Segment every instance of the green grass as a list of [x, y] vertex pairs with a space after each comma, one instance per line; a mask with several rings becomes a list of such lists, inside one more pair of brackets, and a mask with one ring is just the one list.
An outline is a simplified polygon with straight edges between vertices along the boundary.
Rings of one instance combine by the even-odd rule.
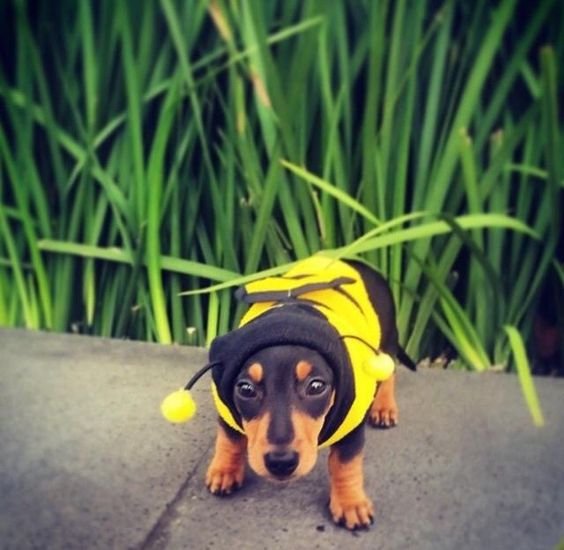
[[528, 343], [540, 288], [552, 271], [562, 280], [563, 266], [555, 256], [562, 225], [560, 210], [564, 173], [562, 149], [562, 74], [558, 74], [564, 54], [564, 8], [558, 0], [540, 0], [533, 8], [521, 0], [454, 2], [392, 0], [345, 2], [306, 1], [236, 2], [194, 0], [150, 2], [38, 2], [33, 5], [12, 0], [0, 6], [0, 324], [189, 344], [204, 344], [229, 329], [242, 313], [229, 288], [270, 267], [276, 271], [321, 249], [336, 256], [357, 255], [378, 267], [389, 278], [397, 304], [401, 339], [413, 357], [433, 356], [451, 346], [469, 369], [486, 370], [499, 363], [522, 373], [523, 358], [513, 327]]

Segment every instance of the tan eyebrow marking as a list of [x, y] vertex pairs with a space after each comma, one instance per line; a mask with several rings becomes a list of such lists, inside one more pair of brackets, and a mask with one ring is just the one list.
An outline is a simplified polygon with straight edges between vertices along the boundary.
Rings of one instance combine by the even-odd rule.
[[310, 374], [312, 370], [312, 366], [309, 362], [302, 360], [297, 363], [296, 368], [296, 376], [299, 381], [303, 381]]
[[262, 381], [264, 373], [263, 368], [261, 364], [257, 362], [258, 363], [253, 363], [248, 369], [248, 374], [252, 381], [256, 383], [260, 383]]

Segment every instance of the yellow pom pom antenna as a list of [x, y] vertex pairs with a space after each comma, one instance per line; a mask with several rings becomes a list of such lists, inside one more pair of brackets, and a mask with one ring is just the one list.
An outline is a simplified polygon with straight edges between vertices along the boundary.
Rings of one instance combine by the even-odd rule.
[[[340, 338], [351, 338], [361, 342], [373, 351], [374, 355], [365, 360], [362, 366], [363, 372], [377, 381], [378, 383], [386, 380], [394, 373], [395, 367], [395, 361], [390, 355], [372, 346], [369, 342], [355, 335], [344, 335]], [[412, 363], [405, 353], [406, 352], [402, 352], [404, 357]]]
[[363, 366], [366, 373], [378, 381], [383, 381], [388, 379], [393, 374], [395, 367], [394, 359], [389, 355], [385, 353], [378, 353], [367, 360]]
[[187, 422], [196, 414], [197, 406], [189, 390], [199, 379], [205, 373], [219, 363], [213, 362], [206, 365], [194, 374], [184, 388], [181, 388], [169, 394], [161, 403], [161, 412], [165, 419], [172, 423], [180, 423]]
[[196, 404], [188, 390], [182, 388], [173, 392], [166, 397], [161, 404], [161, 411], [165, 419], [172, 423], [182, 423], [188, 421], [195, 415], [197, 408]]

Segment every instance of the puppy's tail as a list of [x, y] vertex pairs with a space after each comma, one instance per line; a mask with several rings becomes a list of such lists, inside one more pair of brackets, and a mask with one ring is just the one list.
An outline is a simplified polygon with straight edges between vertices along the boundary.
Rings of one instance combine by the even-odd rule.
[[405, 366], [411, 370], [416, 372], [417, 368], [417, 367], [416, 363], [412, 360], [404, 349], [400, 347], [398, 347], [398, 351], [396, 355], [397, 359]]

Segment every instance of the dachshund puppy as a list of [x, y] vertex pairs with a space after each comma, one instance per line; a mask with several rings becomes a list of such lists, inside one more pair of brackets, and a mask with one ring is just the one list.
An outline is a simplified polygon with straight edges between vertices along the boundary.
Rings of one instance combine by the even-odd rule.
[[352, 530], [367, 527], [372, 523], [374, 512], [372, 502], [365, 493], [363, 479], [363, 449], [365, 420], [375, 426], [387, 428], [398, 424], [398, 409], [394, 394], [394, 356], [412, 369], [416, 367], [398, 344], [394, 305], [389, 286], [381, 275], [362, 263], [338, 261], [319, 255], [299, 263], [285, 275], [256, 281], [239, 290], [238, 297], [251, 305], [238, 328], [214, 340], [210, 350], [213, 380], [212, 389], [220, 419], [214, 455], [207, 471], [206, 485], [214, 495], [228, 495], [243, 484], [246, 461], [258, 475], [274, 481], [290, 481], [308, 474], [315, 465], [319, 447], [329, 447], [330, 513], [336, 523]]

